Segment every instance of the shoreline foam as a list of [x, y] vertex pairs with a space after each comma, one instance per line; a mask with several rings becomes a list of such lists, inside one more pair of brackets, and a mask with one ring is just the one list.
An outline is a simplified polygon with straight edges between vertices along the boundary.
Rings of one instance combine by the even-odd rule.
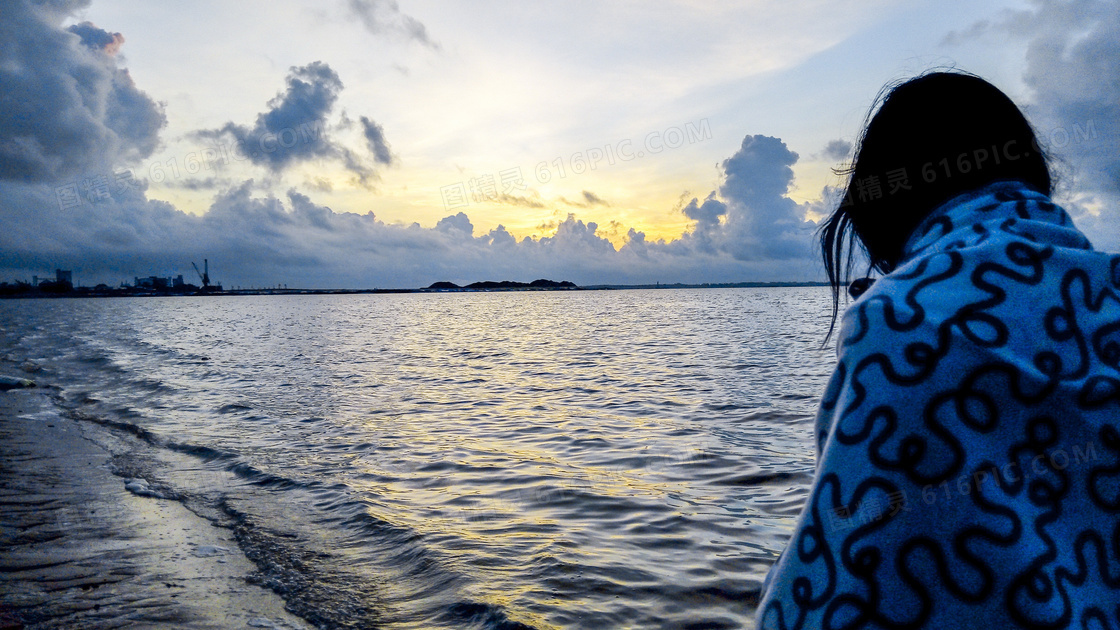
[[43, 389], [8, 391], [0, 395], [0, 480], [0, 628], [46, 629], [51, 628], [86, 629], [126, 627], [145, 628], [309, 628], [313, 627], [284, 609], [284, 600], [273, 592], [246, 580], [257, 568], [240, 550], [231, 532], [193, 513], [177, 501], [160, 497], [157, 492], [135, 492], [149, 487], [143, 480], [121, 478], [110, 471], [111, 453], [88, 433], [105, 430], [60, 415]]

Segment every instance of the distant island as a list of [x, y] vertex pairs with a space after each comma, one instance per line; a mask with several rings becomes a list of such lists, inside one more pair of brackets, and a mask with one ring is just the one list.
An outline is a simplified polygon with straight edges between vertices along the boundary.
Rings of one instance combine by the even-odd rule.
[[529, 283], [525, 283], [507, 280], [499, 281], [485, 281], [475, 282], [464, 286], [460, 286], [450, 282], [443, 281], [434, 283], [426, 288], [430, 290], [447, 291], [482, 290], [521, 290], [525, 289], [548, 290], [558, 290], [577, 289], [581, 288], [569, 281], [562, 281], [558, 282], [546, 279], [538, 279]]

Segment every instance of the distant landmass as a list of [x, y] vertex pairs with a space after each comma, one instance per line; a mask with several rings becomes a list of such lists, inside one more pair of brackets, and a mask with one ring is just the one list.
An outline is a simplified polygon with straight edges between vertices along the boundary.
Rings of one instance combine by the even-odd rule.
[[358, 294], [500, 291], [612, 290], [647, 289], [765, 288], [770, 287], [806, 287], [829, 286], [827, 282], [752, 282], [687, 284], [681, 283], [662, 283], [633, 285], [611, 284], [579, 286], [570, 281], [555, 281], [547, 279], [538, 279], [528, 283], [508, 280], [474, 282], [463, 286], [447, 281], [440, 281], [422, 288], [322, 289], [301, 289], [282, 286], [267, 288], [242, 288], [224, 289], [219, 285], [199, 286], [182, 282], [182, 277], [165, 279], [155, 277], [137, 278], [135, 285], [123, 285], [115, 288], [102, 284], [92, 287], [76, 287], [71, 284], [69, 272], [59, 272], [60, 278], [53, 281], [35, 279], [32, 283], [18, 281], [14, 283], [0, 282], [0, 298], [127, 297], [205, 295], [209, 296]]
[[506, 290], [529, 289], [554, 290], [561, 289], [576, 289], [580, 287], [569, 281], [562, 281], [558, 282], [546, 279], [538, 279], [528, 283], [507, 280], [499, 281], [481, 281], [462, 286], [456, 285], [455, 283], [443, 281], [434, 283], [427, 288], [431, 290], [441, 290], [445, 291], [460, 290]]

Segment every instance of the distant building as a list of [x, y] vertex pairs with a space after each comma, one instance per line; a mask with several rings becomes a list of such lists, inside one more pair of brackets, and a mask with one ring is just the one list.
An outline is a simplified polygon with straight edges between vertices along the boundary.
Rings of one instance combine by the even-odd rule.
[[138, 288], [165, 289], [170, 286], [170, 279], [153, 276], [142, 278], [136, 277], [134, 286]]
[[67, 283], [72, 285], [72, 270], [64, 270], [56, 269], [56, 282], [61, 283]]
[[182, 287], [185, 284], [184, 279], [182, 274], [175, 276], [172, 282], [172, 286], [176, 288]]

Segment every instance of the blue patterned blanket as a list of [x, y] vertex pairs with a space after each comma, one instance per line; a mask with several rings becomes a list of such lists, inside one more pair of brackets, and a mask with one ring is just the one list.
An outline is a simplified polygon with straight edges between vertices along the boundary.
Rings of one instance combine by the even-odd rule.
[[1063, 210], [1043, 195], [1015, 182], [1001, 182], [955, 199], [932, 213], [911, 236], [903, 263], [860, 296], [843, 315], [838, 342], [838, 362], [817, 416], [818, 476], [788, 546], [768, 576], [757, 616], [761, 628], [1120, 628], [1120, 257], [1095, 251]]

